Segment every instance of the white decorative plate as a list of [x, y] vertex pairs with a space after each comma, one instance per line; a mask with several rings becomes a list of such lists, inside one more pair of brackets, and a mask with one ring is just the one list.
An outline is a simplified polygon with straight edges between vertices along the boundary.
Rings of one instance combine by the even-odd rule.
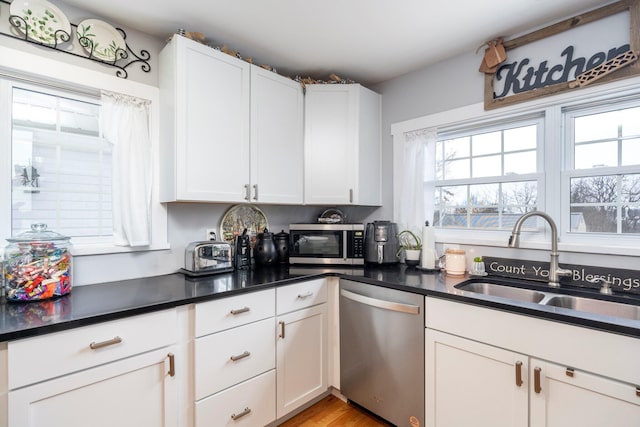
[[[24, 22], [20, 19], [16, 20], [22, 25], [17, 29], [24, 33], [26, 30], [28, 38], [41, 43], [49, 45], [56, 45], [56, 31], [63, 30], [67, 36], [71, 36], [71, 26], [69, 20], [59, 8], [53, 4], [45, 0], [14, 0], [10, 6], [10, 14], [22, 18]], [[58, 43], [69, 40], [62, 39], [60, 33], [58, 33]]]
[[247, 234], [250, 235], [252, 248], [255, 244], [257, 233], [263, 232], [265, 228], [269, 227], [267, 220], [263, 212], [257, 207], [250, 205], [235, 205], [228, 210], [223, 217], [221, 222], [219, 240], [226, 241], [233, 245], [236, 236], [241, 235], [244, 229], [247, 228]]
[[123, 53], [126, 49], [126, 45], [124, 39], [118, 30], [111, 25], [101, 20], [95, 19], [86, 19], [78, 24], [77, 29], [77, 35], [80, 42], [84, 49], [94, 57], [103, 61], [112, 62], [121, 58], [119, 51]]

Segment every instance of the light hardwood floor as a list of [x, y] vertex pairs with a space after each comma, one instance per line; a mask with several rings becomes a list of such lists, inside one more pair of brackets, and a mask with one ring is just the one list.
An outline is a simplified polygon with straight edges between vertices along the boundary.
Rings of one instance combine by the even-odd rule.
[[335, 396], [331, 395], [322, 400], [279, 426], [280, 427], [340, 427], [344, 426], [355, 427], [372, 427], [379, 426], [384, 427], [389, 426], [356, 407], [348, 404]]

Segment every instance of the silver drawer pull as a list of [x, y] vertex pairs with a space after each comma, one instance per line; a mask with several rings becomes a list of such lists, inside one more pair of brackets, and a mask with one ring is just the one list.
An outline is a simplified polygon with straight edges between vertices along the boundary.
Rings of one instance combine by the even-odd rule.
[[112, 339], [100, 342], [94, 342], [90, 343], [89, 347], [94, 350], [98, 349], [112, 345], [118, 344], [122, 342], [122, 338], [118, 336], [117, 336], [113, 338]]
[[231, 355], [230, 360], [234, 361], [234, 362], [250, 356], [251, 353], [247, 351], [245, 351], [241, 354], [236, 356], [232, 356]]
[[232, 414], [231, 417], [234, 421], [239, 419], [247, 415], [251, 412], [251, 409], [247, 407], [240, 413], [238, 414]]
[[243, 307], [243, 308], [231, 310], [230, 313], [230, 314], [235, 315], [251, 311], [249, 307]]
[[313, 296], [313, 292], [309, 291], [303, 294], [300, 294], [296, 297], [299, 299], [305, 299], [309, 297]]

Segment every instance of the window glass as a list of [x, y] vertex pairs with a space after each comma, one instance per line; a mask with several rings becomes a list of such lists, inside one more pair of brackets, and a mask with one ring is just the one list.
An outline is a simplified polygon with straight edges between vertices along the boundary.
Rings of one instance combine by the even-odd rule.
[[[450, 138], [444, 137], [439, 141], [435, 152], [441, 154], [436, 161], [436, 179], [433, 186], [425, 185], [425, 191], [434, 191], [436, 195], [435, 202], [435, 225], [444, 228], [504, 229], [512, 227], [519, 216], [528, 211], [537, 209], [538, 204], [537, 195], [538, 179], [524, 179], [525, 174], [535, 175], [538, 170], [537, 160], [538, 128], [542, 122], [537, 118], [519, 126], [511, 123], [503, 128], [496, 126], [488, 132], [482, 128], [465, 131], [466, 135], [454, 135]], [[463, 181], [464, 185], [460, 185], [459, 181]]]
[[12, 129], [11, 162], [13, 171], [11, 210], [13, 235], [29, 229], [31, 224], [37, 222], [47, 223], [49, 229], [71, 237], [90, 236], [112, 236], [111, 191], [111, 145], [99, 136], [99, 105], [95, 102], [67, 98], [55, 94], [14, 87], [12, 94]]
[[635, 107], [584, 115], [579, 115], [575, 113], [569, 116], [573, 121], [573, 140], [569, 141], [574, 147], [574, 169], [585, 169], [597, 167], [613, 167], [640, 164], [640, 158], [636, 155], [640, 150], [637, 145], [637, 141], [640, 136], [640, 126], [638, 118], [640, 114], [640, 107]]
[[[640, 107], [623, 108], [613, 102], [599, 108], [595, 113], [583, 114], [578, 110], [565, 115], [573, 132], [568, 134], [568, 145], [573, 148], [574, 164], [569, 166], [569, 201], [570, 233], [640, 234], [640, 169], [640, 127], [639, 123]], [[607, 167], [607, 174], [593, 175], [593, 169]]]

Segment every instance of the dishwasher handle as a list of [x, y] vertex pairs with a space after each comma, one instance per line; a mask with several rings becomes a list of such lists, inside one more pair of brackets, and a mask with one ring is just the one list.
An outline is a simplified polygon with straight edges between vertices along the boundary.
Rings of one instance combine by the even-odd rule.
[[340, 292], [343, 297], [360, 303], [387, 310], [411, 314], [420, 314], [420, 308], [419, 306], [378, 299], [362, 295], [342, 289]]

